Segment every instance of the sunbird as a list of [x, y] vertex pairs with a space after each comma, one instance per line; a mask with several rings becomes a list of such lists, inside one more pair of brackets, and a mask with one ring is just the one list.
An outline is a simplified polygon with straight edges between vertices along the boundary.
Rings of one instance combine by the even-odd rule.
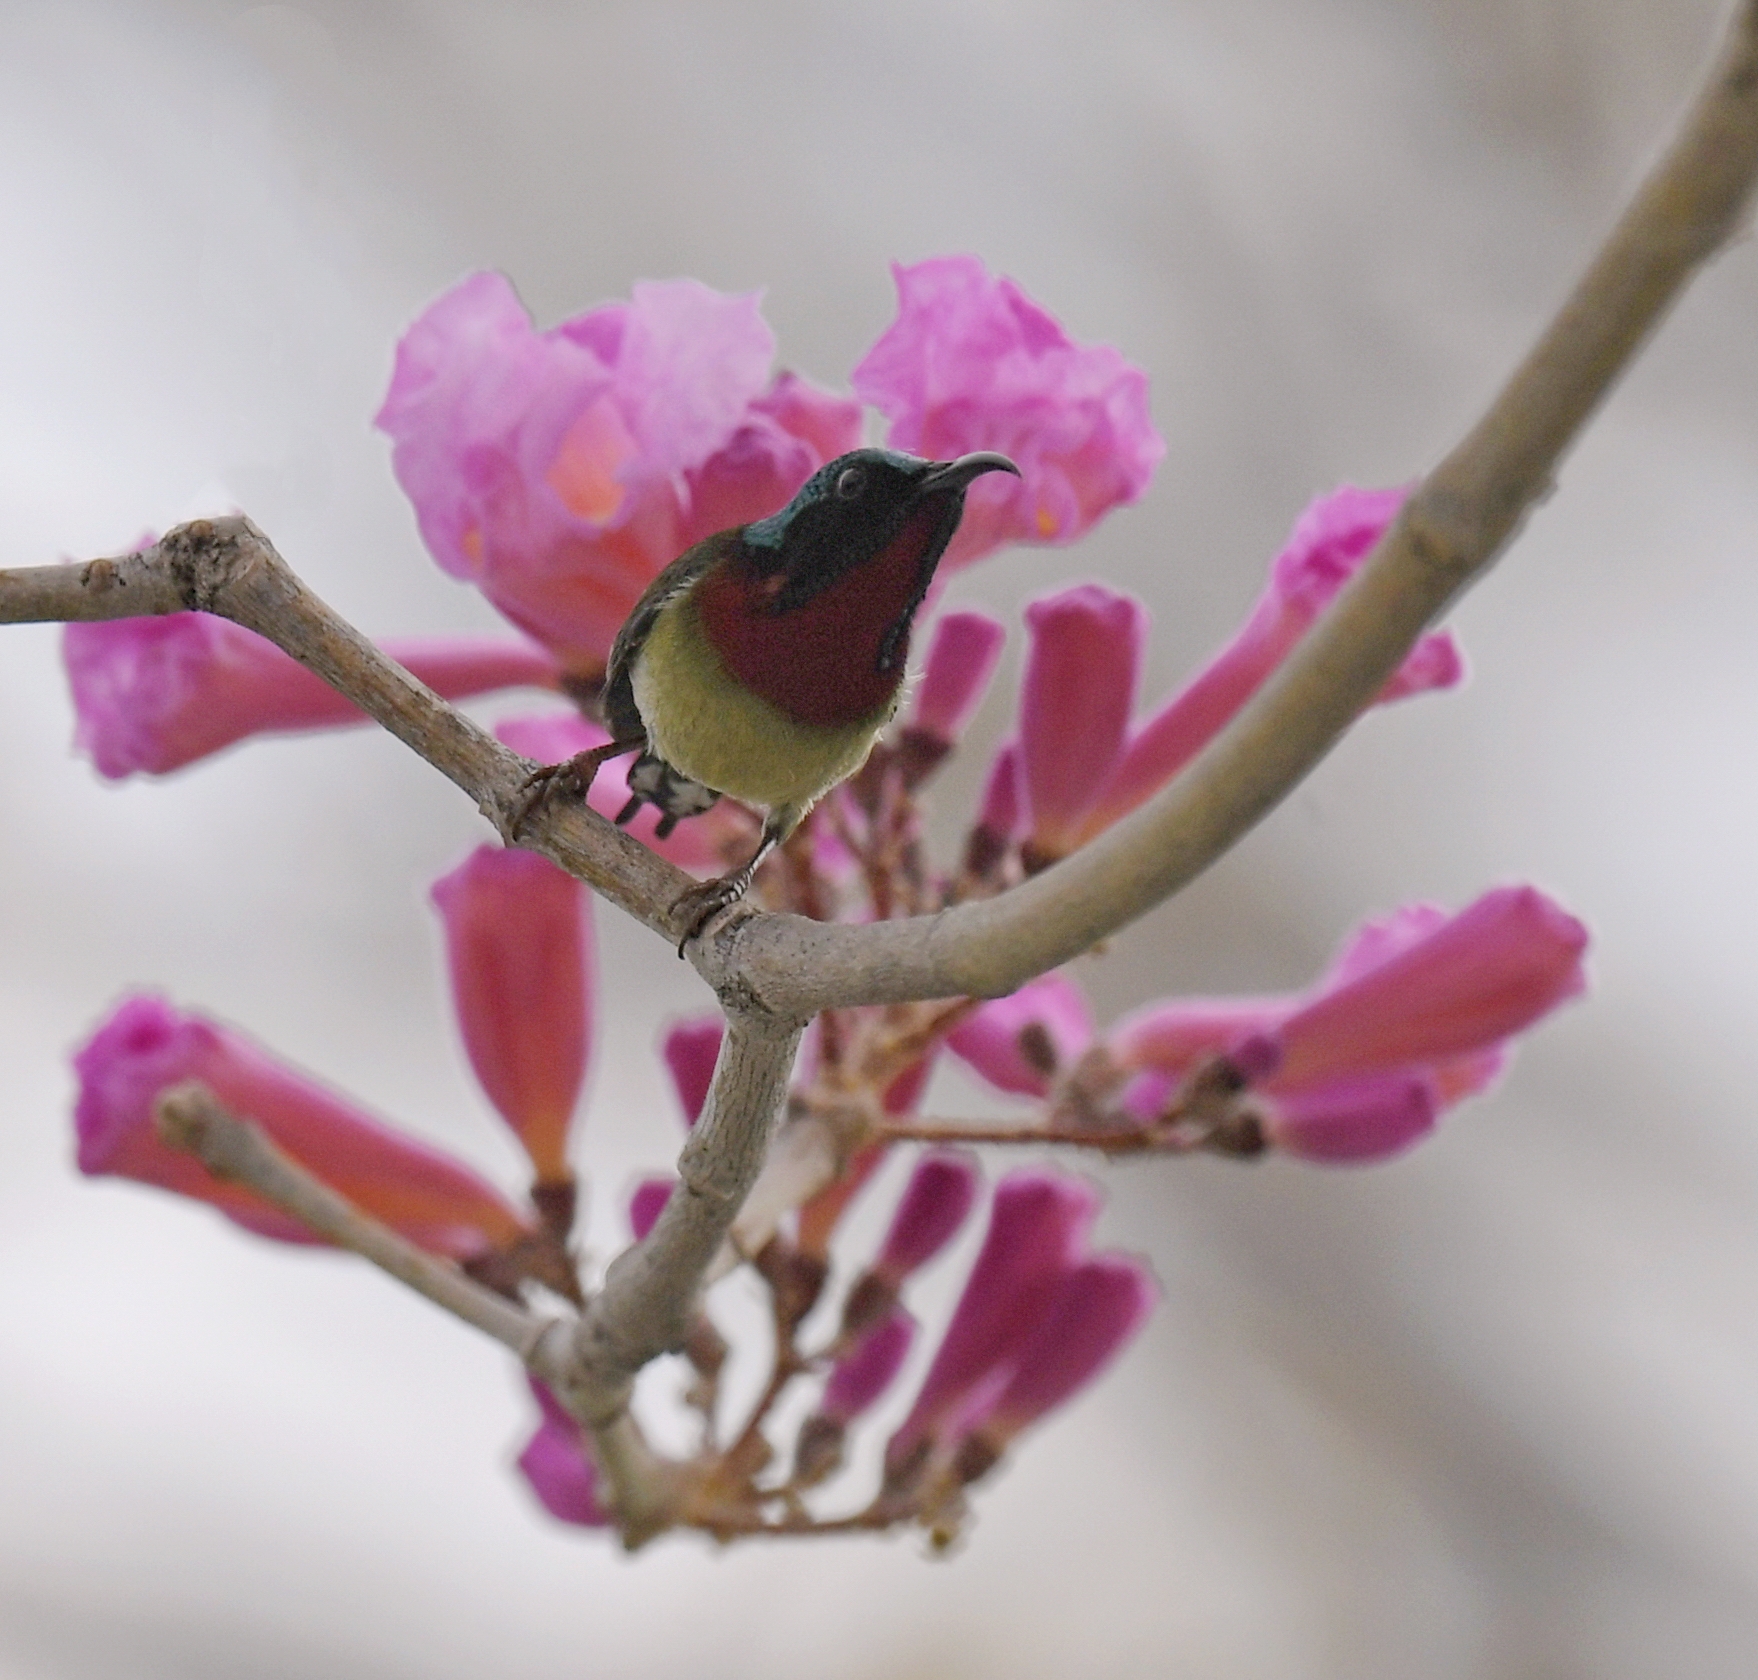
[[912, 622], [963, 514], [966, 488], [983, 473], [1020, 471], [1005, 455], [985, 451], [936, 462], [874, 447], [847, 452], [820, 468], [779, 513], [711, 535], [673, 560], [645, 590], [613, 642], [601, 700], [611, 741], [532, 778], [539, 789], [566, 781], [584, 795], [601, 763], [639, 749], [619, 825], [649, 802], [662, 813], [659, 836], [728, 795], [765, 813], [756, 851], [739, 869], [690, 889], [672, 908], [687, 915], [682, 946], [746, 892], [758, 867], [828, 791], [860, 768], [900, 703]]

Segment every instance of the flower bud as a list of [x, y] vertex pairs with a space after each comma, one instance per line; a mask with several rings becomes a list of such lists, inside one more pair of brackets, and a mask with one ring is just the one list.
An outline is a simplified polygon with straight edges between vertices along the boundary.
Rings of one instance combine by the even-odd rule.
[[486, 1094], [526, 1150], [540, 1183], [557, 1184], [572, 1178], [567, 1159], [568, 1130], [580, 1096], [587, 1065], [593, 998], [593, 960], [588, 898], [579, 882], [536, 853], [485, 845], [434, 884], [431, 895], [443, 921], [454, 1004], [470, 1062]]

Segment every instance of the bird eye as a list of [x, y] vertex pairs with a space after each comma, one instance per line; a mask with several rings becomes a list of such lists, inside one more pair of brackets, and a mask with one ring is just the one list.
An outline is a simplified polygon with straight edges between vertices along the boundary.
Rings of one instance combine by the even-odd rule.
[[835, 493], [839, 499], [850, 500], [858, 498], [863, 492], [866, 481], [866, 472], [859, 466], [850, 466], [842, 471], [836, 480]]

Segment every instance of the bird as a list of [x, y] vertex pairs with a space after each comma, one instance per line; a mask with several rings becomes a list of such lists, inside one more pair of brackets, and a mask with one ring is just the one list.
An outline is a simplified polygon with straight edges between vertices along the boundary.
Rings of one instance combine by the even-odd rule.
[[871, 446], [843, 454], [819, 468], [779, 513], [710, 535], [675, 558], [647, 587], [618, 633], [608, 659], [601, 703], [610, 742], [533, 775], [536, 792], [568, 785], [583, 798], [603, 761], [636, 751], [620, 825], [648, 803], [660, 810], [659, 837], [728, 796], [765, 813], [756, 850], [738, 869], [686, 891], [671, 908], [684, 930], [678, 952], [747, 891], [758, 867], [826, 793], [861, 767], [901, 699], [911, 627], [963, 512], [966, 488], [980, 475], [1020, 470], [1007, 456], [985, 450], [941, 462]]

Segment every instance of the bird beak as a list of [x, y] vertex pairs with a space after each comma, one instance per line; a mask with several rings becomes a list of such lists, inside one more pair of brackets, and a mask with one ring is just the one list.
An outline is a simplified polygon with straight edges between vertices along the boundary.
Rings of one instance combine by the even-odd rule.
[[963, 491], [977, 477], [993, 471], [1003, 471], [1022, 476], [1016, 464], [1006, 456], [995, 452], [977, 452], [962, 456], [954, 461], [936, 464], [917, 484], [917, 494], [951, 491]]

